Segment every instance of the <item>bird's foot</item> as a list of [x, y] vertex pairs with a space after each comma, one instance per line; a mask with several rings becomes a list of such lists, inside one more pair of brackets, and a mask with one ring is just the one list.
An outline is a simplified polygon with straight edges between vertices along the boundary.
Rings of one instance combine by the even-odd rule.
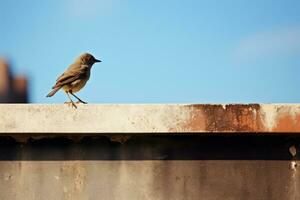
[[77, 107], [75, 103], [71, 101], [70, 102], [66, 102], [64, 103], [69, 105], [67, 106], [71, 106], [75, 108], [76, 110], [77, 108]]
[[75, 103], [79, 104], [80, 103], [87, 104], [87, 102], [80, 100], [79, 100]]

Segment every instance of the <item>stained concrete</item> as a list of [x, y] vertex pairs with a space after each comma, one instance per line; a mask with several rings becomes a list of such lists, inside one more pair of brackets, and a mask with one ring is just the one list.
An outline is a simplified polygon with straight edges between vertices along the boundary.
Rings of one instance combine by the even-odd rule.
[[75, 199], [91, 200], [95, 199], [114, 200], [126, 199], [135, 200], [191, 200], [206, 199], [210, 200], [237, 199], [284, 199], [291, 200], [300, 199], [299, 181], [300, 117], [300, 105], [281, 104], [217, 105], [81, 105], [76, 109], [63, 105], [22, 105], [2, 104], [0, 108], [0, 199], [25, 200]]
[[[106, 137], [87, 137], [77, 141], [62, 137], [56, 138], [30, 139], [24, 143], [18, 143], [11, 137], [4, 136], [0, 137], [0, 199], [25, 200], [71, 199], [90, 200], [96, 199], [109, 200], [138, 200], [142, 199], [149, 200], [191, 200], [206, 199], [210, 200], [239, 199], [280, 199], [294, 200], [300, 198], [299, 183], [300, 179], [299, 170], [299, 137], [286, 135], [276, 136], [257, 136], [253, 135], [241, 136], [179, 135], [175, 136], [161, 135], [135, 135], [123, 144], [112, 142]], [[292, 154], [290, 149], [294, 149]]]
[[107, 200], [165, 200], [169, 199], [176, 200], [191, 200], [204, 199], [208, 200], [239, 199], [251, 200], [255, 199], [290, 200], [300, 199], [299, 188], [299, 183], [300, 177], [298, 172], [291, 170], [289, 162], [285, 161], [257, 161], [229, 160], [207, 161], [200, 161], [24, 161], [0, 162], [0, 199], [19, 200], [51, 200], [55, 199], [86, 200], [98, 199]]
[[215, 105], [205, 104], [160, 104], [148, 105], [118, 104], [96, 105], [78, 105], [78, 110], [66, 105], [47, 105], [25, 104], [21, 105], [5, 104], [0, 104], [0, 133], [28, 133], [32, 134], [37, 133], [112, 133], [184, 133], [188, 132], [199, 133], [204, 133], [221, 132], [225, 133], [244, 132], [262, 133], [267, 132], [287, 132], [300, 133], [300, 105], [296, 104], [233, 104], [223, 105], [219, 104]]

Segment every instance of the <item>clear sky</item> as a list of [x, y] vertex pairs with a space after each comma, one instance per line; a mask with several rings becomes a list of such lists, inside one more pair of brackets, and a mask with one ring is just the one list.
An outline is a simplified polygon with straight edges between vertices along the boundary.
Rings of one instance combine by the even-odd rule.
[[91, 78], [85, 88], [77, 94], [80, 98], [91, 103], [241, 103], [258, 102], [291, 103], [300, 102], [300, 0], [292, 0], [162, 0], [143, 1], [139, 0], [50, 0], [46, 1], [36, 0], [0, 0], [0, 56], [8, 58], [12, 63], [15, 73], [26, 74], [30, 79], [30, 100], [34, 103], [60, 103], [67, 100], [67, 96], [61, 91], [51, 98], [45, 98], [58, 76], [83, 52], [90, 52], [97, 58], [104, 61], [93, 66]]

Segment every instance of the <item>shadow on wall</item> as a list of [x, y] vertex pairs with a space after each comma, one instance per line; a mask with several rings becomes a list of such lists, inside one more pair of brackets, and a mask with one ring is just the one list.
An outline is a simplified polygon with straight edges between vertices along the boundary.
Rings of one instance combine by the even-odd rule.
[[292, 155], [289, 151], [289, 147], [293, 145], [299, 148], [300, 138], [288, 135], [263, 135], [259, 136], [255, 135], [247, 135], [245, 132], [244, 135], [231, 137], [227, 135], [195, 135], [191, 134], [187, 135], [152, 135], [141, 134], [139, 135], [132, 135], [125, 143], [112, 142], [107, 136], [99, 135], [94, 135], [82, 137], [77, 134], [60, 137], [54, 135], [43, 138], [30, 138], [21, 142], [16, 141], [15, 138], [21, 139], [24, 138], [24, 134], [13, 136], [15, 137], [5, 136], [0, 134], [0, 161], [17, 160], [39, 161], [78, 160], [300, 160], [299, 154]]
[[0, 103], [28, 103], [28, 81], [26, 77], [17, 75], [18, 76], [14, 76], [11, 72], [10, 66], [6, 60], [0, 58]]

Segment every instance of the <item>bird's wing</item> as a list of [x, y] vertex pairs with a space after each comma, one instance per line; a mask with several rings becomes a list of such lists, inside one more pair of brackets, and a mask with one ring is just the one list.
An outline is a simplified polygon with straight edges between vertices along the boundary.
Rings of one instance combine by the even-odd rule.
[[73, 66], [71, 65], [68, 69], [67, 71], [66, 71], [60, 76], [58, 78], [55, 85], [54, 84], [53, 88], [61, 87], [74, 81], [85, 76], [88, 69], [88, 67], [87, 65], [83, 65]]
[[68, 77], [78, 71], [80, 71], [80, 69], [82, 65], [75, 63], [74, 63], [70, 65], [66, 71], [57, 78], [56, 82], [57, 82], [61, 81], [67, 77]]

